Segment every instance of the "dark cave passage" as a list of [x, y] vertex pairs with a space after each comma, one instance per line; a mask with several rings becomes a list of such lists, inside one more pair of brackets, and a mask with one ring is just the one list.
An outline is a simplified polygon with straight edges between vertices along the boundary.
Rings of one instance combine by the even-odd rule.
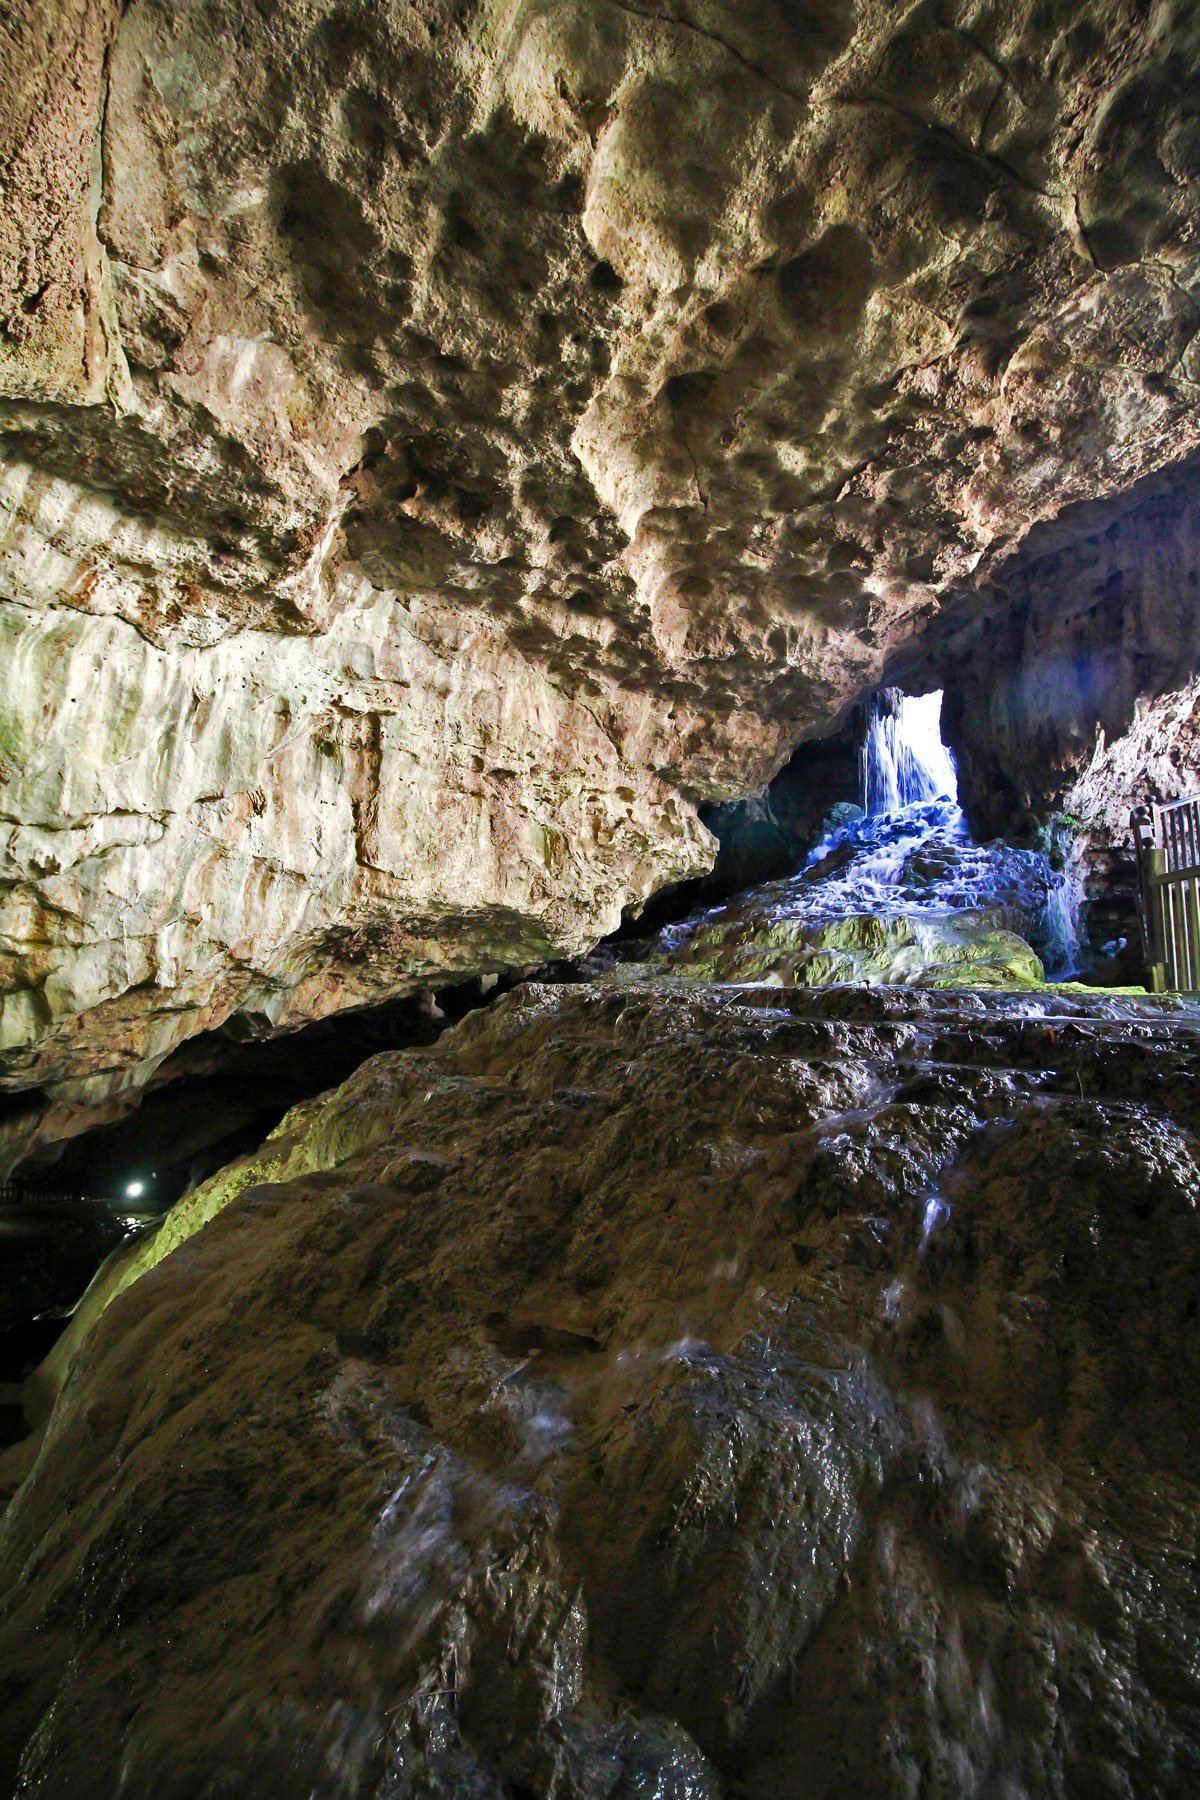
[[[75, 1304], [104, 1259], [151, 1229], [178, 1199], [221, 1167], [258, 1146], [292, 1108], [346, 1079], [365, 1059], [384, 1050], [433, 1044], [443, 1030], [512, 982], [467, 982], [371, 1008], [337, 1014], [290, 1034], [256, 1039], [235, 1028], [192, 1040], [162, 1066], [153, 1085], [132, 1097], [131, 1108], [112, 1122], [43, 1145], [16, 1161], [0, 1191], [0, 1234], [4, 1271], [0, 1289], [0, 1392], [20, 1382], [60, 1336]], [[6, 1419], [10, 1437], [23, 1435], [14, 1400]], [[20, 1128], [24, 1113], [19, 1098], [9, 1103], [8, 1119]]]

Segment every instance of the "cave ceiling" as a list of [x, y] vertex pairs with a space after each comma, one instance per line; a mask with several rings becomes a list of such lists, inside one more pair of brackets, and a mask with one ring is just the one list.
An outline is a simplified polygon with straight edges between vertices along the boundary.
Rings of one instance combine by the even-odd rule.
[[379, 4], [20, 0], [0, 26], [4, 96], [0, 128], [0, 810], [0, 1076], [79, 1103], [138, 1083], [187, 1037], [240, 1013], [267, 1029], [445, 979], [578, 951], [653, 890], [705, 867], [712, 845], [695, 808], [760, 787], [802, 736], [824, 730], [897, 654], [1016, 554], [1028, 532], [1186, 461], [1196, 448], [1200, 20], [1188, 0], [801, 5], [792, 0], [419, 0]]

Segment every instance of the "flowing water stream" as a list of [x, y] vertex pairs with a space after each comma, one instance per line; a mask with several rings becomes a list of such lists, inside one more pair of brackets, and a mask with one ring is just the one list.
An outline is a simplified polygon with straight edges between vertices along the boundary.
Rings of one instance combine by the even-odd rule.
[[984, 987], [1031, 984], [1041, 977], [1062, 981], [1077, 973], [1079, 946], [1073, 888], [1042, 851], [1015, 848], [1001, 840], [978, 844], [959, 805], [955, 761], [940, 735], [941, 692], [912, 697], [884, 689], [875, 697], [860, 753], [860, 807], [843, 801], [797, 873], [664, 929], [650, 955], [666, 954], [682, 971], [720, 979]]
[[813, 848], [798, 876], [801, 891], [835, 917], [872, 911], [884, 916], [982, 911], [1000, 911], [1042, 956], [1048, 979], [1067, 979], [1078, 971], [1077, 897], [1065, 872], [1055, 871], [1044, 852], [1015, 849], [1002, 840], [978, 845], [958, 802], [956, 764], [940, 733], [941, 691], [911, 697], [886, 689], [875, 699], [860, 755], [861, 816], [838, 824]]
[[1043, 851], [1015, 850], [1002, 841], [977, 845], [961, 808], [954, 758], [941, 738], [941, 692], [909, 695], [885, 688], [874, 701], [862, 751], [862, 802], [864, 817], [820, 844], [808, 861], [809, 868], [822, 868], [838, 841], [866, 852], [851, 859], [881, 905], [956, 907], [999, 905], [1024, 915], [1025, 934], [1042, 957], [1047, 977], [1061, 981], [1079, 973], [1078, 897], [1066, 872], [1055, 869]]

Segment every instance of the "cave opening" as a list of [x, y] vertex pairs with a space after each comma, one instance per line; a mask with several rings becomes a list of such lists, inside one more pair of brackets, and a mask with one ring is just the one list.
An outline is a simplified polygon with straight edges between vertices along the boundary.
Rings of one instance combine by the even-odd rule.
[[997, 919], [1028, 937], [1047, 980], [1085, 977], [1095, 985], [1120, 985], [1139, 975], [1125, 954], [1128, 938], [1092, 949], [1080, 928], [1084, 894], [1079, 869], [1072, 862], [1072, 821], [1045, 804], [1009, 832], [981, 831], [961, 788], [950, 726], [962, 719], [962, 699], [952, 686], [933, 686], [917, 672], [902, 685], [887, 681], [862, 693], [833, 732], [801, 743], [759, 796], [709, 808], [703, 814], [719, 843], [711, 873], [654, 899], [617, 934], [641, 951], [647, 930], [672, 932], [697, 912], [733, 904], [761, 885], [796, 880], [818, 908], [878, 914], [994, 911]]
[[909, 695], [900, 689], [879, 689], [866, 701], [867, 723], [860, 752], [861, 778], [861, 804], [866, 814], [885, 813], [927, 800], [945, 799], [958, 804], [957, 770], [952, 755], [942, 738], [941, 723], [943, 693], [938, 688], [923, 694]]
[[1049, 827], [1027, 834], [1024, 842], [976, 833], [959, 797], [955, 755], [943, 736], [946, 692], [914, 681], [909, 688], [888, 684], [867, 690], [829, 739], [802, 743], [762, 795], [707, 815], [721, 845], [712, 874], [658, 900], [614, 939], [609, 953], [634, 964], [659, 957], [717, 978], [862, 985], [996, 986], [1118, 979], [1120, 971], [1093, 957], [1085, 972], [1078, 923], [1079, 892], [1061, 845]]

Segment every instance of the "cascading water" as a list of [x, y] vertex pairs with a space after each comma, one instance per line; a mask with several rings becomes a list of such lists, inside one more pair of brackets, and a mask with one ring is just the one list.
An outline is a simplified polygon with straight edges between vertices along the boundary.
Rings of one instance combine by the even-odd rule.
[[1077, 886], [1068, 869], [1053, 874], [1046, 901], [1044, 957], [1048, 974], [1063, 980], [1078, 973], [1081, 948], [1078, 915], [1080, 897]]
[[862, 807], [867, 815], [883, 814], [939, 798], [957, 801], [957, 773], [953, 759], [940, 735], [941, 690], [914, 697], [886, 689], [872, 700], [867, 732], [860, 755]]
[[871, 912], [880, 916], [941, 917], [968, 911], [998, 915], [1039, 949], [1049, 979], [1066, 979], [1078, 967], [1077, 893], [1065, 874], [1054, 871], [1042, 852], [1015, 849], [1000, 841], [985, 845], [975, 843], [957, 799], [957, 767], [941, 736], [941, 691], [911, 697], [896, 690], [882, 690], [873, 697], [860, 757], [860, 789], [864, 815], [832, 831], [813, 850], [797, 880], [826, 914], [837, 916]]
[[974, 842], [957, 799], [957, 767], [941, 736], [941, 690], [914, 697], [886, 688], [873, 696], [860, 759], [860, 785], [864, 818], [834, 833], [811, 854], [806, 869], [817, 871], [840, 840], [861, 847], [866, 856], [852, 859], [855, 874], [846, 897], [858, 906], [871, 901], [889, 910], [999, 907], [1016, 915], [1042, 954], [1049, 979], [1065, 979], [1077, 972], [1080, 946], [1077, 920], [1078, 894], [1067, 873], [1054, 871], [1044, 853], [1015, 850], [1001, 842], [981, 847]]
[[941, 692], [912, 697], [886, 689], [873, 698], [860, 755], [862, 810], [841, 802], [833, 815], [836, 820], [792, 877], [663, 929], [658, 945], [680, 967], [726, 970], [740, 977], [942, 985], [989, 986], [1063, 979], [1074, 973], [1076, 950], [1071, 888], [1042, 851], [1015, 848], [1001, 841], [977, 845], [957, 798], [957, 768], [940, 734]]

